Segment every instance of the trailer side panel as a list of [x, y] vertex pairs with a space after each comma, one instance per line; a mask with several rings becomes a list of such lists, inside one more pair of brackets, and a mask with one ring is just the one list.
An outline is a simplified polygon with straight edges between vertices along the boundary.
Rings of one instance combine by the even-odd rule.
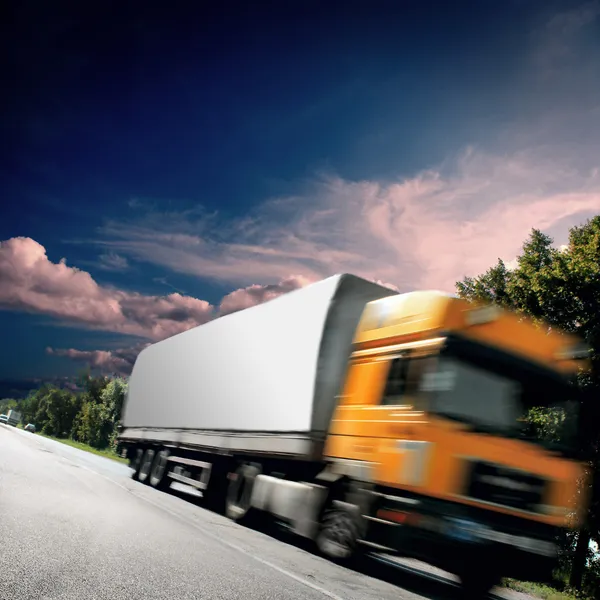
[[148, 347], [139, 354], [130, 379], [128, 398], [125, 406], [123, 424], [125, 428], [163, 428], [242, 432], [310, 432], [315, 380], [322, 336], [330, 305], [341, 277], [334, 276], [261, 305], [223, 317]]

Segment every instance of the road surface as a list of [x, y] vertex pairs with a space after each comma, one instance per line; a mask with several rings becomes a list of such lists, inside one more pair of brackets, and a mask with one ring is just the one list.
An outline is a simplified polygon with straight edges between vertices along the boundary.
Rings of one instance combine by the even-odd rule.
[[[218, 599], [270, 600], [391, 600], [452, 599], [457, 597], [457, 590], [450, 580], [429, 573], [425, 576], [399, 569], [386, 562], [374, 561], [361, 573], [338, 566], [296, 545], [241, 526], [201, 508], [197, 501], [185, 499], [175, 494], [159, 492], [132, 480], [126, 466], [11, 427], [0, 424], [0, 599], [5, 600], [153, 600]], [[515, 598], [526, 596], [503, 592], [504, 597]]]

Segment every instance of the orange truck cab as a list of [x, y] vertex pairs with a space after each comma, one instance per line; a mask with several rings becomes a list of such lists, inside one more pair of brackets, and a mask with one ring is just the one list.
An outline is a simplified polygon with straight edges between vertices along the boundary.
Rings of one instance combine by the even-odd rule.
[[[586, 364], [580, 360], [586, 354], [576, 337], [541, 328], [495, 306], [475, 306], [467, 301], [437, 292], [416, 292], [383, 298], [367, 304], [357, 328], [345, 383], [333, 416], [324, 452], [332, 468], [368, 485], [370, 500], [363, 509], [364, 523], [363, 540], [370, 547], [420, 559], [460, 575], [470, 590], [484, 593], [504, 576], [542, 581], [549, 578], [557, 560], [556, 536], [566, 529], [577, 527], [581, 514], [574, 502], [584, 470], [577, 454], [577, 397], [568, 379]], [[553, 440], [544, 441], [534, 436], [524, 417], [535, 406], [554, 411], [562, 425]]]

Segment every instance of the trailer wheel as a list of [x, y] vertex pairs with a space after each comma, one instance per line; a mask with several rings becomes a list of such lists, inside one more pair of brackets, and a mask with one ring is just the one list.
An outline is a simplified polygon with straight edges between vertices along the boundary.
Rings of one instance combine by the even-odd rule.
[[133, 450], [133, 456], [130, 463], [130, 468], [132, 468], [134, 472], [133, 471], [132, 477], [134, 480], [138, 480], [140, 467], [141, 467], [142, 459], [145, 452], [141, 449], [138, 448]]
[[138, 480], [142, 483], [147, 483], [150, 473], [155, 454], [155, 451], [152, 449], [147, 449], [144, 454], [139, 471]]
[[245, 464], [238, 468], [228, 486], [226, 501], [225, 513], [228, 518], [240, 523], [245, 522], [249, 522], [253, 512], [250, 502], [255, 479], [261, 472], [257, 466]]
[[161, 449], [156, 455], [152, 463], [149, 479], [149, 483], [151, 487], [161, 490], [167, 489], [170, 484], [167, 476], [169, 451], [165, 449]]

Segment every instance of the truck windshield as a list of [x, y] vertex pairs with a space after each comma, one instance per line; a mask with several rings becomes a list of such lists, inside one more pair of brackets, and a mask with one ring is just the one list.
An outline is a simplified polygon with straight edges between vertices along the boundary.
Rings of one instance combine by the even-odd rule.
[[524, 439], [567, 454], [576, 450], [577, 440], [578, 405], [573, 388], [566, 379], [533, 367], [522, 360], [506, 360], [506, 356], [489, 356], [474, 344], [457, 346], [449, 344], [439, 357], [435, 370], [429, 372], [422, 383], [430, 394], [429, 408], [432, 413], [468, 424], [476, 431]]

